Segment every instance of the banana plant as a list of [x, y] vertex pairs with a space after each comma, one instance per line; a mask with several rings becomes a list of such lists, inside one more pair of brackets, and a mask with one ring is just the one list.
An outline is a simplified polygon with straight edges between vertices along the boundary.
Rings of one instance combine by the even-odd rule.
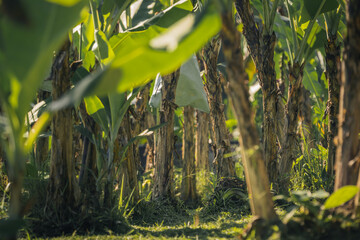
[[[105, 171], [102, 171], [102, 174], [107, 177], [106, 186], [109, 188], [111, 188], [114, 176], [113, 177], [114, 157], [114, 152], [115, 142], [118, 136], [118, 132], [122, 121], [129, 107], [131, 102], [140, 90], [140, 88], [133, 92], [128, 99], [126, 93], [113, 93], [109, 94], [105, 97], [100, 99], [99, 97], [95, 96], [86, 97], [84, 100], [87, 112], [96, 122], [100, 126], [104, 136], [104, 138], [107, 143], [107, 159], [106, 164]], [[105, 199], [104, 202], [108, 201], [113, 198], [107, 194], [112, 194], [112, 189], [105, 189], [106, 196], [108, 196], [108, 199]]]
[[[274, 31], [274, 24], [277, 16], [276, 12], [278, 7], [283, 1], [278, 0], [272, 1], [267, 0], [261, 1], [257, 0], [251, 1], [254, 7], [252, 8], [249, 0], [237, 0], [235, 4], [238, 13], [242, 21], [242, 32], [246, 40], [250, 54], [253, 60], [257, 70], [259, 82], [262, 90], [263, 102], [263, 125], [264, 159], [269, 177], [271, 183], [275, 183], [278, 177], [277, 170], [277, 139], [281, 133], [280, 126], [282, 125], [280, 120], [278, 120], [278, 116], [283, 110], [283, 105], [279, 96], [276, 81], [276, 71], [274, 59], [275, 49], [277, 36]], [[262, 20], [260, 22], [254, 17], [253, 10], [254, 8], [256, 16]]]
[[221, 37], [224, 43], [223, 50], [227, 65], [226, 71], [228, 80], [225, 89], [228, 95], [231, 99], [232, 106], [237, 119], [237, 124], [240, 131], [239, 140], [241, 150], [242, 160], [244, 166], [250, 205], [253, 214], [263, 219], [268, 223], [277, 221], [278, 217], [274, 209], [270, 191], [268, 176], [266, 171], [265, 164], [257, 131], [252, 117], [253, 115], [249, 95], [249, 90], [246, 82], [244, 62], [240, 42], [241, 36], [236, 27], [233, 18], [231, 1], [218, 1], [220, 12], [222, 16], [222, 28]]
[[[98, 11], [103, 6], [97, 1], [90, 1], [90, 12], [82, 11], [87, 2], [79, 0], [39, 0], [14, 4], [9, 1], [5, 0], [0, 3], [5, 16], [0, 20], [0, 51], [1, 103], [9, 128], [8, 135], [1, 141], [7, 153], [10, 169], [9, 174], [12, 184], [10, 215], [12, 219], [18, 219], [20, 215], [20, 197], [26, 151], [30, 148], [37, 135], [50, 117], [49, 113], [43, 114], [31, 130], [27, 141], [23, 137], [25, 130], [25, 116], [30, 107], [29, 103], [33, 100], [35, 94], [50, 67], [52, 54], [63, 41], [68, 30], [79, 22], [81, 13], [84, 18], [79, 27], [79, 54], [87, 69], [94, 72], [83, 79], [63, 98], [49, 105], [48, 111], [55, 111], [81, 101], [82, 97], [94, 94], [106, 95], [111, 92], [128, 90], [147, 82], [159, 72], [165, 73], [170, 72], [179, 67], [188, 57], [195, 52], [212, 36], [218, 31], [220, 24], [214, 8], [210, 3], [202, 13], [192, 13], [193, 7], [192, 2], [183, 0], [162, 11], [152, 19], [146, 22], [145, 30], [139, 31], [128, 31], [114, 35], [112, 34], [118, 23], [117, 16], [125, 11], [129, 12], [128, 7], [133, 1], [103, 1], [108, 4], [116, 4], [108, 8], [111, 16], [106, 16]], [[84, 37], [86, 33], [87, 42], [82, 41]], [[142, 71], [138, 71], [138, 66], [142, 66]], [[20, 11], [22, 14], [13, 14]], [[115, 124], [115, 120], [110, 123]], [[209, 25], [213, 26], [210, 30]]]
[[[287, 23], [290, 27], [290, 32], [288, 27], [284, 25], [284, 21], [278, 21], [278, 29], [280, 33], [285, 35], [287, 38], [280, 40], [283, 46], [287, 46], [288, 50], [288, 55], [290, 60], [289, 67], [289, 78], [290, 84], [286, 108], [287, 111], [285, 120], [284, 137], [285, 141], [281, 151], [280, 174], [284, 175], [288, 174], [291, 170], [292, 164], [296, 158], [297, 146], [296, 134], [297, 124], [297, 120], [300, 109], [300, 103], [304, 81], [304, 69], [308, 60], [316, 49], [323, 45], [325, 40], [323, 32], [317, 21], [319, 14], [332, 10], [334, 1], [330, 0], [314, 1], [295, 1], [291, 2], [286, 0], [285, 5], [288, 14]], [[284, 179], [284, 186], [287, 188], [288, 177]], [[310, 81], [317, 81], [314, 79], [307, 79]], [[338, 3], [335, 1], [335, 9]], [[292, 38], [292, 42], [287, 41]]]
[[338, 36], [341, 36], [338, 31], [342, 16], [344, 16], [344, 9], [340, 3], [339, 6], [336, 10], [323, 14], [327, 39], [325, 46], [326, 75], [328, 83], [328, 104], [327, 108], [328, 116], [328, 129], [327, 133], [328, 153], [328, 164], [327, 171], [329, 175], [334, 175], [334, 167], [336, 151], [336, 146], [334, 143], [334, 138], [338, 133], [338, 117], [339, 111], [340, 89], [340, 46], [339, 41], [341, 41]]
[[[187, 25], [192, 29], [199, 23], [195, 21], [195, 15], [191, 13], [193, 6], [190, 1], [182, 0], [161, 11], [155, 15], [147, 15], [148, 8], [141, 7], [149, 3], [145, 1], [124, 1], [128, 5], [120, 7], [112, 1], [105, 1], [103, 5], [99, 5], [94, 1], [90, 1], [90, 10], [84, 22], [76, 29], [75, 36], [80, 55], [83, 59], [83, 66], [87, 72], [97, 67], [101, 80], [93, 93], [98, 94], [84, 98], [85, 105], [88, 112], [100, 126], [104, 134], [108, 146], [107, 166], [108, 186], [112, 180], [112, 172], [114, 156], [114, 144], [117, 137], [121, 121], [135, 93], [131, 95], [130, 99], [126, 99], [125, 90], [129, 90], [151, 79], [152, 75], [167, 66], [166, 62], [173, 67], [185, 60], [186, 55], [192, 53], [188, 50], [183, 53], [184, 48], [189, 46], [190, 42], [183, 46], [181, 51], [175, 48], [168, 51], [161, 49], [156, 50], [150, 46], [158, 37], [162, 41], [160, 44], [166, 43], [168, 36], [172, 37], [173, 28], [180, 29]], [[125, 21], [121, 18], [117, 21], [119, 25], [115, 30], [113, 18], [115, 13], [117, 19], [125, 14]], [[81, 87], [82, 82], [78, 83], [73, 92]], [[182, 34], [191, 35], [194, 39], [198, 33], [194, 37], [190, 31]], [[120, 92], [114, 93], [107, 93], [115, 89]], [[115, 83], [119, 78], [127, 80]], [[173, 53], [174, 50], [181, 54], [180, 59], [178, 54]], [[192, 20], [184, 22], [184, 17]], [[200, 47], [199, 43], [190, 45]], [[170, 39], [177, 45], [176, 39]], [[150, 18], [143, 20], [143, 15]], [[202, 36], [200, 41], [207, 41]], [[200, 15], [200, 23], [204, 15]], [[136, 5], [139, 9], [135, 13]], [[144, 59], [149, 60], [147, 65]], [[177, 27], [178, 22], [183, 23]], [[85, 94], [77, 94], [82, 97]], [[97, 81], [96, 77], [91, 80]], [[165, 33], [165, 37], [160, 36]], [[171, 33], [166, 35], [167, 31]], [[141, 71], [138, 70], [141, 65]]]
[[30, 1], [16, 1], [16, 5], [11, 1], [4, 1], [0, 2], [0, 6], [4, 11], [4, 15], [0, 20], [0, 100], [9, 131], [5, 133], [5, 137], [1, 138], [1, 143], [6, 152], [8, 163], [8, 173], [11, 184], [11, 191], [9, 215], [11, 221], [18, 221], [21, 217], [21, 206], [20, 201], [25, 162], [27, 154], [36, 138], [50, 118], [50, 114], [43, 114], [30, 131], [27, 140], [23, 137], [26, 127], [25, 117], [30, 108], [30, 104], [33, 100], [37, 90], [50, 68], [53, 51], [57, 49], [64, 40], [68, 32], [80, 19], [80, 14], [85, 5], [83, 1], [74, 0], [72, 1], [63, 1], [59, 0], [47, 1], [40, 0]]

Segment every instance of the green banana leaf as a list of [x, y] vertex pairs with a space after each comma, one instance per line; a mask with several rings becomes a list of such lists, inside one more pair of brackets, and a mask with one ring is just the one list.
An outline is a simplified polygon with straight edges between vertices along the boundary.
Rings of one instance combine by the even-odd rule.
[[8, 101], [10, 105], [15, 111], [18, 118], [22, 120], [30, 107], [29, 103], [32, 101], [38, 88], [49, 73], [53, 55], [53, 51], [57, 49], [64, 41], [68, 30], [75, 25], [80, 19], [80, 13], [85, 5], [86, 1], [63, 1], [57, 0], [52, 2], [41, 0], [34, 0], [32, 1], [22, 1], [17, 4], [16, 9], [21, 14], [17, 15], [13, 15], [11, 11], [5, 14], [0, 20], [0, 76], [1, 80], [0, 85], [0, 90], [3, 100]]

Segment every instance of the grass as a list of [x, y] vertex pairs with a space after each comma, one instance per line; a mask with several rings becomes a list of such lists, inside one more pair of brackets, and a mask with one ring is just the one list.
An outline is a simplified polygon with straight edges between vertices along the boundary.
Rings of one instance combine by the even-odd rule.
[[[341, 235], [345, 239], [360, 239], [360, 222], [346, 217], [337, 217], [329, 212], [324, 212], [321, 207], [323, 203], [323, 197], [319, 198], [317, 192], [312, 195], [304, 191], [293, 194], [289, 197], [280, 198], [275, 201], [277, 213], [282, 218], [282, 223], [273, 225], [262, 225], [261, 221], [254, 224], [251, 216], [245, 182], [241, 179], [216, 179], [211, 174], [199, 173], [198, 180], [198, 191], [201, 195], [201, 201], [196, 209], [188, 208], [180, 199], [150, 201], [151, 186], [140, 185], [142, 200], [135, 206], [129, 206], [125, 203], [122, 210], [115, 206], [111, 211], [96, 209], [83, 216], [75, 212], [67, 222], [48, 219], [48, 214], [43, 212], [41, 207], [33, 207], [32, 212], [37, 218], [30, 219], [32, 215], [27, 215], [26, 222], [30, 225], [19, 234], [25, 239], [150, 239], [246, 239], [254, 239], [256, 233], [261, 234], [261, 239], [321, 239], [325, 236], [329, 239], [337, 239]], [[45, 193], [45, 179], [34, 178], [40, 180], [33, 182], [29, 186], [25, 184], [25, 189], [32, 192], [35, 185], [40, 193]], [[175, 169], [176, 180], [181, 178], [181, 169]], [[62, 231], [67, 228], [60, 228], [65, 224], [72, 226], [70, 231]], [[180, 184], [176, 184], [176, 192], [178, 197]], [[146, 176], [144, 180], [150, 180], [151, 176]], [[35, 210], [40, 211], [37, 215]]]
[[213, 220], [198, 218], [199, 209], [197, 210], [187, 211], [187, 216], [183, 215], [178, 216], [174, 215], [171, 222], [167, 222], [159, 218], [157, 223], [151, 225], [131, 224], [131, 229], [127, 234], [117, 235], [109, 230], [109, 234], [102, 235], [86, 236], [80, 236], [75, 233], [71, 236], [64, 236], [50, 239], [108, 239], [170, 239], [234, 239], [239, 238], [244, 233], [244, 229], [252, 217], [249, 215], [240, 219], [238, 216], [227, 212], [223, 212], [216, 216], [213, 216]]
[[[90, 232], [78, 231], [68, 233], [64, 235], [59, 232], [58, 237], [50, 238], [51, 235], [44, 233], [48, 237], [41, 238], [31, 234], [32, 226], [28, 230], [23, 230], [21, 235], [25, 239], [117, 239], [205, 239], [230, 239], [239, 238], [244, 232], [247, 224], [251, 218], [247, 201], [243, 199], [244, 195], [239, 196], [229, 191], [226, 187], [216, 188], [218, 182], [214, 176], [207, 176], [212, 180], [206, 181], [205, 172], [200, 172], [198, 179], [199, 192], [201, 193], [202, 199], [197, 209], [190, 209], [186, 207], [182, 201], [177, 198], [174, 200], [162, 200], [152, 201], [148, 198], [150, 189], [148, 186], [143, 186], [141, 190], [143, 200], [132, 210], [132, 214], [125, 220], [129, 224], [129, 228], [126, 232], [119, 233], [119, 228], [112, 226], [105, 227], [101, 232], [95, 230]], [[56, 227], [48, 230], [49, 226], [45, 227], [41, 232], [47, 232], [56, 231]], [[176, 178], [181, 178], [181, 169], [175, 169]], [[104, 213], [103, 219], [110, 221], [112, 217]], [[82, 221], [80, 215], [76, 221]], [[176, 189], [178, 193], [180, 188], [177, 185]], [[228, 185], [228, 180], [224, 182]], [[38, 224], [42, 225], [38, 220]]]
[[[128, 224], [128, 230], [121, 233], [106, 228], [101, 232], [90, 233], [78, 232], [74, 232], [67, 235], [57, 235], [60, 237], [48, 238], [34, 238], [25, 231], [21, 234], [26, 239], [63, 239], [67, 240], [72, 239], [144, 239], [252, 239], [256, 238], [255, 234], [262, 239], [356, 239], [360, 239], [360, 219], [356, 219], [329, 211], [325, 211], [322, 207], [324, 199], [329, 195], [323, 192], [310, 193], [310, 192], [301, 191], [295, 192], [289, 197], [283, 197], [284, 201], [276, 201], [276, 206], [277, 213], [283, 222], [277, 222], [272, 225], [264, 225], [259, 219], [252, 222], [253, 219], [249, 212], [245, 211], [246, 207], [229, 200], [221, 210], [220, 205], [209, 207], [209, 202], [203, 206], [196, 209], [189, 209], [179, 200], [170, 200], [142, 201], [134, 210], [133, 214], [127, 219]], [[112, 229], [122, 230], [117, 227]]]

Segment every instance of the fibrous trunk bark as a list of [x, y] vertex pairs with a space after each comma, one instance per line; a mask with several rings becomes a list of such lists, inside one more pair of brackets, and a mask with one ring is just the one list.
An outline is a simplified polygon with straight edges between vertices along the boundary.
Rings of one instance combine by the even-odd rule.
[[[132, 130], [133, 136], [137, 136], [139, 134], [144, 130], [152, 126], [147, 124], [147, 108], [146, 108], [150, 98], [149, 93], [151, 85], [150, 81], [138, 94], [136, 98], [136, 102], [133, 113], [134, 121], [132, 124]], [[138, 142], [137, 140], [134, 144], [133, 142], [134, 158], [139, 172], [144, 172], [145, 169], [142, 168], [141, 159]], [[152, 139], [154, 137], [149, 135], [148, 139]]]
[[[339, 112], [339, 116], [338, 143], [336, 155], [336, 163], [335, 190], [336, 190], [346, 185], [355, 185], [357, 182], [360, 187], [360, 179], [358, 179], [360, 156], [360, 142], [359, 138], [360, 126], [360, 113], [359, 109], [360, 103], [360, 50], [359, 46], [360, 38], [360, 2], [355, 0], [348, 0], [346, 9], [347, 35], [344, 44], [344, 60], [342, 64], [341, 75], [340, 103]], [[358, 194], [354, 205], [359, 209], [359, 194]]]
[[[147, 137], [147, 142], [144, 155], [146, 156], [146, 161], [145, 172], [148, 171], [150, 171], [154, 166], [155, 152], [154, 150], [155, 146], [154, 135], [151, 135]], [[154, 126], [155, 126], [155, 121], [154, 117], [151, 112], [147, 111], [145, 113], [145, 123], [146, 128], [148, 128]]]
[[296, 160], [299, 146], [296, 131], [297, 131], [299, 111], [302, 91], [301, 90], [302, 86], [303, 66], [295, 62], [292, 66], [289, 66], [289, 82], [288, 99], [286, 105], [286, 111], [284, 137], [284, 143], [281, 149], [280, 173], [282, 177], [281, 182], [282, 182], [280, 190], [287, 194], [290, 179], [290, 173], [292, 166], [293, 162]]
[[[118, 139], [119, 145], [115, 147], [114, 161], [120, 163], [119, 180], [121, 188], [122, 186], [123, 196], [121, 197], [129, 196], [132, 192], [132, 198], [135, 203], [139, 200], [139, 191], [137, 179], [137, 171], [138, 169], [135, 161], [134, 155], [133, 144], [129, 145], [127, 149], [125, 149], [129, 142], [132, 137], [130, 121], [129, 117], [129, 113], [126, 113], [120, 126]], [[124, 159], [122, 159], [123, 151], [126, 151]], [[119, 147], [121, 149], [115, 149]]]
[[[284, 132], [285, 124], [285, 103], [286, 99], [285, 97], [287, 94], [287, 87], [289, 82], [288, 77], [289, 77], [287, 65], [285, 62], [285, 54], [283, 54], [281, 60], [280, 68], [281, 72], [281, 76], [279, 81], [278, 84], [278, 94], [276, 118], [276, 132], [279, 149], [283, 146], [284, 146], [285, 136]], [[278, 150], [278, 154], [279, 156], [279, 152]]]
[[182, 184], [181, 197], [184, 202], [189, 204], [193, 204], [197, 201], [196, 184], [196, 180], [195, 157], [195, 146], [194, 142], [195, 132], [195, 121], [194, 114], [195, 112], [193, 108], [187, 105], [184, 109], [184, 116], [183, 133], [182, 156]]
[[196, 132], [195, 151], [196, 161], [196, 165], [197, 169], [202, 170], [209, 171], [209, 140], [209, 124], [210, 120], [209, 118], [209, 114], [201, 111], [200, 110], [196, 110], [196, 126], [197, 124]]
[[[52, 206], [62, 212], [64, 209], [73, 208], [77, 205], [79, 191], [75, 176], [75, 171], [72, 147], [72, 132], [73, 128], [72, 119], [72, 108], [67, 108], [54, 113], [51, 124], [52, 134], [51, 152], [50, 173], [49, 184], [48, 189], [47, 204]], [[59, 99], [63, 94], [69, 90], [71, 86], [69, 64], [69, 56], [70, 42], [67, 40], [55, 58], [52, 68], [53, 77], [52, 90], [52, 97], [53, 101]]]
[[301, 121], [300, 120], [301, 125], [300, 132], [304, 139], [304, 142], [302, 142], [302, 148], [303, 152], [307, 150], [306, 149], [307, 147], [309, 149], [313, 147], [312, 132], [311, 127], [312, 129], [312, 123], [311, 114], [312, 112], [311, 107], [311, 103], [310, 92], [311, 91], [307, 90], [303, 85], [301, 89], [301, 94], [300, 109], [299, 114]]
[[278, 105], [278, 92], [276, 80], [274, 57], [274, 53], [276, 37], [274, 32], [267, 34], [262, 34], [257, 27], [255, 23], [253, 14], [248, 0], [236, 0], [236, 7], [238, 14], [239, 14], [244, 26], [243, 33], [248, 44], [248, 48], [256, 66], [263, 96], [263, 111], [264, 109], [263, 117], [263, 147], [265, 164], [270, 181], [274, 183], [277, 181], [278, 175], [277, 150], [278, 152], [277, 141], [276, 120], [277, 112], [283, 109], [277, 109]]
[[224, 157], [226, 154], [231, 153], [230, 138], [226, 123], [224, 112], [224, 105], [222, 102], [222, 89], [220, 79], [217, 70], [217, 61], [221, 43], [220, 38], [214, 38], [202, 49], [202, 57], [204, 65], [206, 77], [205, 88], [209, 104], [211, 125], [211, 134], [213, 142], [213, 150], [215, 155], [214, 166], [217, 176], [218, 177], [232, 177], [236, 176], [235, 169], [235, 163], [233, 157]]
[[261, 62], [262, 68], [258, 68], [259, 70], [259, 76], [262, 89], [263, 97], [263, 108], [264, 112], [263, 114], [264, 118], [263, 127], [263, 142], [264, 158], [268, 176], [269, 176], [270, 182], [276, 183], [278, 176], [277, 151], [277, 138], [275, 128], [276, 130], [276, 125], [275, 121], [277, 113], [277, 100], [278, 102], [276, 79], [274, 57], [275, 40], [276, 39], [274, 32], [272, 35], [268, 35], [264, 36], [261, 42], [261, 49], [262, 55]]
[[328, 130], [327, 134], [328, 152], [328, 164], [327, 171], [329, 175], [334, 176], [334, 168], [336, 153], [336, 147], [334, 139], [338, 134], [338, 122], [339, 106], [340, 84], [340, 47], [337, 41], [337, 34], [333, 35], [329, 32], [327, 43], [325, 47], [326, 59], [326, 75], [328, 82]]
[[265, 220], [272, 221], [278, 219], [273, 206], [272, 196], [270, 192], [268, 176], [266, 172], [263, 156], [259, 140], [249, 99], [249, 95], [247, 83], [247, 76], [244, 69], [242, 52], [240, 46], [240, 34], [235, 27], [231, 12], [222, 16], [222, 30], [221, 35], [223, 42], [223, 50], [227, 63], [226, 69], [229, 82], [226, 87], [229, 96], [230, 96], [234, 112], [238, 121], [238, 127], [240, 131], [239, 141], [241, 149], [242, 159], [244, 165], [246, 180], [249, 194], [251, 210], [253, 214]]
[[155, 161], [154, 187], [152, 195], [152, 199], [167, 198], [174, 198], [174, 184], [173, 161], [174, 139], [174, 111], [176, 107], [175, 102], [175, 96], [177, 83], [180, 75], [180, 71], [179, 69], [174, 72], [170, 74], [163, 76], [162, 101], [160, 109], [160, 123], [168, 123], [163, 127], [158, 130], [158, 131]]

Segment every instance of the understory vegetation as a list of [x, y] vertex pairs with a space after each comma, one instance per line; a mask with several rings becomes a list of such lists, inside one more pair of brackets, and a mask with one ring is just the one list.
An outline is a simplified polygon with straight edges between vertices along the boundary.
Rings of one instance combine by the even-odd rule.
[[0, 0], [0, 239], [238, 239], [360, 239], [360, 47], [360, 2], [355, 0], [119, 0]]

